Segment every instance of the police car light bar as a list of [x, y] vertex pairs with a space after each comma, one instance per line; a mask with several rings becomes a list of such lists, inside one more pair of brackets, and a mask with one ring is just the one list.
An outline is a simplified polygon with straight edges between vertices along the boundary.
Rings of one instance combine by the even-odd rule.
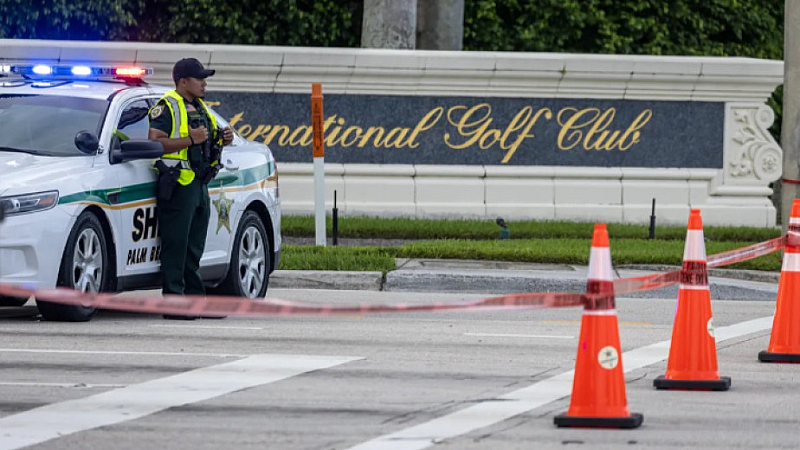
[[0, 65], [0, 74], [16, 74], [26, 78], [54, 80], [105, 79], [138, 80], [154, 73], [153, 69], [133, 66], [104, 66], [70, 65], [29, 64], [27, 65]]
[[[138, 67], [119, 67], [115, 69], [115, 73], [117, 77], [134, 78], [141, 78], [148, 74], [146, 69]], [[152, 74], [152, 68], [151, 71]]]

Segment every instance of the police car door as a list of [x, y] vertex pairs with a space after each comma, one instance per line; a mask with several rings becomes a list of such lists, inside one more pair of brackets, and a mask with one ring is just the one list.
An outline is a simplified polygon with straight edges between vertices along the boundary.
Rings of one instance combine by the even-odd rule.
[[[119, 177], [120, 189], [115, 206], [120, 213], [121, 229], [117, 250], [118, 275], [125, 284], [151, 284], [140, 277], [159, 272], [160, 263], [160, 243], [156, 210], [155, 193], [156, 174], [153, 168], [154, 159], [132, 160], [114, 164], [115, 172]], [[141, 98], [128, 101], [123, 105], [112, 140], [112, 148], [119, 148], [121, 142], [129, 139], [144, 140], [148, 139], [149, 125], [148, 113], [153, 100]]]
[[[242, 189], [241, 183], [239, 179], [239, 169], [230, 157], [226, 157], [231, 146], [223, 148], [222, 159], [223, 167], [214, 179], [209, 183], [208, 187], [211, 204], [209, 225], [203, 262], [205, 266], [223, 267], [231, 260], [229, 254], [238, 223], [243, 206], [245, 194]], [[224, 128], [229, 124], [212, 110], [219, 128]]]

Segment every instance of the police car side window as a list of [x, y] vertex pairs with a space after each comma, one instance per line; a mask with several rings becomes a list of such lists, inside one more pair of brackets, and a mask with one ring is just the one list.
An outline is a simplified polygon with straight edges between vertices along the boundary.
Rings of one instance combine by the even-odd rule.
[[148, 115], [149, 105], [147, 101], [143, 100], [138, 100], [129, 104], [124, 108], [114, 133], [113, 144], [113, 148], [119, 148], [121, 141], [133, 139], [136, 140], [144, 140], [148, 139], [149, 125]]

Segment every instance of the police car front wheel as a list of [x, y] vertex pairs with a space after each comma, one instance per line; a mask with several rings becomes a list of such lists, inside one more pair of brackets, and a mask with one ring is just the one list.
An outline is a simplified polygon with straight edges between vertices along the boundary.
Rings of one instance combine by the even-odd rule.
[[242, 218], [238, 227], [231, 255], [227, 277], [219, 287], [210, 290], [210, 293], [221, 295], [229, 295], [256, 299], [265, 297], [268, 286], [270, 269], [270, 244], [267, 238], [266, 230], [259, 215], [253, 211], [246, 211]]
[[[90, 212], [84, 212], [78, 218], [68, 238], [59, 273], [58, 285], [75, 289], [82, 292], [100, 292], [107, 291], [111, 282], [111, 263], [104, 230], [100, 221], [96, 215]], [[37, 301], [37, 305], [41, 314], [46, 320], [79, 322], [90, 320], [97, 310], [93, 307], [60, 304], [55, 302]]]

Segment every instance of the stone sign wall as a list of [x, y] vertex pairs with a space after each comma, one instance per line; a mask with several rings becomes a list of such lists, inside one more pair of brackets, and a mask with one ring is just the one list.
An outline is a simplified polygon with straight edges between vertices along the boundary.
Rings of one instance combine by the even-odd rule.
[[[335, 163], [618, 167], [677, 168], [723, 168], [724, 102], [714, 102], [565, 99], [536, 99], [417, 96], [353, 95], [327, 94], [324, 99], [325, 117], [325, 161]], [[235, 129], [248, 139], [268, 143], [278, 160], [284, 162], [307, 162], [311, 153], [310, 100], [309, 95], [258, 93], [210, 92], [207, 101], [229, 120]]]
[[75, 63], [137, 64], [154, 68], [153, 83], [171, 86], [171, 68], [180, 58], [195, 57], [217, 73], [208, 80], [209, 98], [243, 136], [268, 143], [277, 157], [282, 207], [285, 214], [314, 214], [313, 159], [308, 145], [311, 83], [322, 83], [326, 117], [325, 191], [326, 209], [331, 210], [335, 190], [340, 215], [495, 218], [649, 223], [653, 199], [659, 224], [685, 225], [690, 208], [701, 208], [705, 225], [775, 226], [771, 183], [781, 177], [782, 151], [769, 132], [775, 113], [764, 103], [783, 80], [783, 62], [744, 58], [318, 48], [0, 39], [0, 63], [24, 61]]

